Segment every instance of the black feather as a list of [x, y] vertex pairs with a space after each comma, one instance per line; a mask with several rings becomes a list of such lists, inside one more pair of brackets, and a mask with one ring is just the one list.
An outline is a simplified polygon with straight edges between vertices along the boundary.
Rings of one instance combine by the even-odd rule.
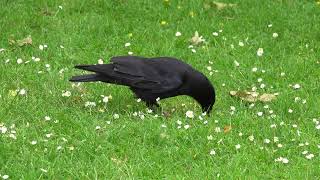
[[77, 65], [75, 68], [97, 73], [93, 75], [76, 76], [70, 79], [70, 81], [77, 82], [102, 81], [103, 82], [129, 86], [130, 88], [135, 94], [149, 105], [155, 105], [158, 97], [161, 99], [182, 95], [187, 95], [193, 97], [202, 107], [203, 111], [207, 111], [210, 112], [215, 101], [215, 91], [209, 80], [201, 73], [194, 69], [189, 65], [177, 59], [168, 57], [148, 58], [133, 56], [120, 56], [111, 58], [111, 64], [83, 65]]

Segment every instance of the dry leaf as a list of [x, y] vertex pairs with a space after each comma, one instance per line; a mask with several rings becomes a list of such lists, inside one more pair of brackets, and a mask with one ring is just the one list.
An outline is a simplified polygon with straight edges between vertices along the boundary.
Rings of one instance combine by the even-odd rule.
[[251, 102], [258, 102], [256, 101], [264, 102], [268, 102], [272, 101], [276, 99], [276, 94], [273, 94], [265, 93], [261, 95], [258, 95], [260, 94], [256, 92], [244, 91], [230, 91], [230, 95], [233, 97], [235, 97], [239, 98], [244, 101]]
[[259, 98], [260, 101], [265, 102], [269, 102], [276, 99], [276, 95], [272, 94], [268, 94], [264, 93], [266, 94], [262, 94]]
[[235, 7], [236, 5], [237, 4], [227, 3], [217, 2], [213, 2], [213, 6], [214, 4], [215, 6], [218, 10], [222, 10], [229, 7]]
[[230, 91], [230, 94], [231, 96], [240, 98], [242, 100], [249, 102], [256, 102], [258, 97], [259, 93], [255, 92], [239, 91]]
[[14, 45], [16, 42], [14, 39], [8, 39], [9, 45]]
[[200, 34], [196, 31], [194, 35], [190, 40], [190, 41], [193, 45], [197, 45], [203, 42], [205, 42], [205, 39], [201, 36], [198, 35]]
[[17, 42], [18, 46], [31, 45], [32, 45], [32, 40], [31, 35], [27, 36], [26, 38], [19, 40], [17, 40]]
[[224, 133], [229, 133], [227, 132], [231, 131], [232, 127], [229, 125], [228, 125], [224, 127]]

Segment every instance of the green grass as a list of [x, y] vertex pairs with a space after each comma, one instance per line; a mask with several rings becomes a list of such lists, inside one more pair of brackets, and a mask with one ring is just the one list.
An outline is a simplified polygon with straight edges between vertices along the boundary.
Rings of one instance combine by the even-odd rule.
[[[0, 176], [9, 175], [10, 179], [182, 179], [256, 179], [260, 178], [303, 179], [316, 179], [320, 177], [320, 132], [312, 118], [320, 118], [320, 53], [320, 5], [311, 0], [233, 1], [237, 6], [219, 11], [213, 7], [208, 9], [203, 6], [211, 1], [150, 1], [146, 0], [92, 1], [28, 1], [18, 0], [14, 1], [2, 0], [0, 4], [0, 48], [6, 49], [0, 53], [0, 122], [3, 134], [0, 130]], [[190, 97], [177, 97], [161, 101], [162, 110], [166, 112], [176, 110], [167, 116], [148, 114], [144, 103], [137, 103], [130, 91], [125, 87], [93, 83], [82, 84], [74, 88], [68, 80], [71, 76], [80, 73], [72, 68], [77, 64], [95, 64], [101, 57], [106, 63], [112, 56], [125, 55], [130, 51], [139, 56], [171, 56], [182, 59], [207, 75], [216, 88], [217, 100], [210, 117], [199, 120], [200, 108]], [[231, 90], [250, 90], [255, 85], [261, 93], [280, 93], [276, 100], [268, 104], [270, 109], [264, 109], [265, 104], [257, 103], [250, 109], [248, 103], [242, 102], [229, 96]], [[191, 52], [189, 40], [197, 30], [204, 37], [207, 43], [196, 47], [196, 53]], [[29, 35], [33, 38], [33, 44], [21, 47], [15, 44], [10, 45], [9, 40], [23, 39]], [[107, 105], [98, 102], [102, 99], [101, 95], [113, 95]], [[194, 119], [185, 118], [186, 110], [192, 110], [196, 115]], [[26, 95], [11, 95], [16, 89], [26, 89]], [[97, 102], [97, 106], [90, 108], [84, 106], [87, 101]], [[290, 161], [286, 164], [274, 160], [283, 156]], [[264, 49], [264, 56], [258, 57], [256, 53], [259, 47]], [[143, 120], [133, 114], [140, 111], [146, 116]], [[262, 78], [266, 87], [262, 90], [257, 78]], [[206, 67], [210, 65], [215, 71], [211, 77]], [[67, 90], [73, 94], [69, 97], [62, 97], [62, 93]], [[231, 132], [223, 133], [224, 126], [232, 126]], [[302, 88], [294, 90], [290, 85], [300, 84]], [[49, 47], [42, 51], [38, 47], [43, 43]], [[16, 64], [18, 58], [31, 63]], [[234, 114], [230, 114], [230, 105], [237, 109]], [[32, 56], [41, 58], [39, 62], [32, 61]], [[272, 110], [276, 117], [271, 118], [268, 110]], [[310, 160], [305, 157], [311, 153], [315, 156]], [[216, 38], [211, 34], [223, 30]], [[182, 121], [182, 128], [178, 128], [177, 120]], [[216, 155], [209, 155], [212, 148], [216, 151]], [[258, 72], [252, 72], [252, 67], [258, 67]], [[257, 116], [257, 112], [265, 112], [262, 117]], [[120, 119], [114, 119], [113, 114], [119, 114]], [[221, 127], [222, 132], [215, 132], [216, 127]], [[255, 136], [253, 142], [247, 138], [251, 135]], [[183, 34], [179, 37], [174, 36], [177, 31]], [[234, 60], [240, 63], [239, 68], [234, 65]], [[295, 102], [294, 98], [299, 96], [302, 100]], [[274, 137], [279, 137], [279, 142], [273, 142]], [[270, 144], [264, 143], [265, 139], [271, 139]], [[280, 35], [276, 38], [272, 37], [273, 32]], [[45, 121], [45, 116], [51, 117], [51, 121]], [[9, 136], [15, 132], [16, 140]], [[128, 42], [132, 43], [130, 47], [123, 46]], [[244, 42], [244, 47], [239, 46], [239, 41]], [[211, 141], [206, 138], [210, 135], [214, 136]], [[239, 150], [234, 147], [238, 144], [242, 145]], [[189, 129], [183, 128], [186, 124], [191, 125]], [[51, 64], [48, 72], [45, 64]], [[161, 25], [161, 21], [166, 21], [167, 25]], [[276, 128], [271, 128], [271, 124], [276, 124]], [[45, 134], [53, 134], [48, 139]], [[30, 143], [37, 140], [35, 146]], [[279, 76], [283, 71], [286, 76]], [[58, 72], [67, 67], [63, 73]], [[279, 143], [284, 146], [279, 149]], [[97, 125], [102, 129], [96, 130]], [[306, 155], [301, 153], [308, 150]], [[306, 143], [310, 145], [298, 146]], [[4, 134], [4, 126], [7, 130]]]

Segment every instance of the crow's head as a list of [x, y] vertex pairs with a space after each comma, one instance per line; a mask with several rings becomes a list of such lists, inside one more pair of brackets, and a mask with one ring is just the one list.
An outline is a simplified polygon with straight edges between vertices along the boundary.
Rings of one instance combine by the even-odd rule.
[[190, 78], [189, 85], [190, 90], [188, 95], [194, 98], [201, 106], [203, 112], [205, 112], [209, 114], [212, 109], [215, 102], [215, 90], [211, 83], [207, 78], [206, 76], [205, 76], [201, 73], [197, 73], [192, 75], [194, 77]]

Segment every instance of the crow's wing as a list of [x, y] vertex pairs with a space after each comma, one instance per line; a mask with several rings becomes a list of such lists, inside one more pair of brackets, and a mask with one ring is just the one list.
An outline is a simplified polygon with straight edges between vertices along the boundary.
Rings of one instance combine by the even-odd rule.
[[180, 87], [183, 82], [183, 78], [180, 74], [173, 70], [169, 68], [165, 61], [158, 60], [154, 61], [149, 60], [145, 58], [134, 56], [120, 56], [118, 57], [113, 57], [111, 60], [112, 64], [91, 65], [85, 66], [77, 66], [77, 68], [86, 70], [98, 73], [106, 76], [106, 78], [115, 80], [121, 84], [136, 88], [141, 89], [149, 90], [154, 93], [161, 93], [171, 91], [176, 89]]

